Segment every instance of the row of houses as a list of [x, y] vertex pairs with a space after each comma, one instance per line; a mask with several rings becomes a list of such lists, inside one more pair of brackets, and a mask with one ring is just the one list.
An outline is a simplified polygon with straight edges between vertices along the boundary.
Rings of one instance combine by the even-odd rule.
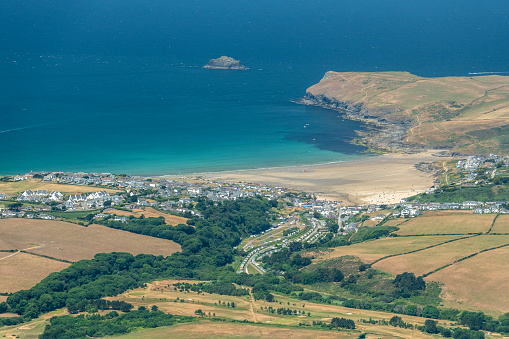
[[[38, 191], [27, 190], [18, 196], [16, 200], [26, 202], [40, 202], [45, 203], [58, 202], [62, 201], [64, 196], [61, 192], [53, 191], [49, 194], [47, 190], [36, 190]], [[7, 198], [4, 194], [5, 198], [3, 199]]]
[[25, 217], [31, 219], [37, 218], [38, 219], [51, 220], [55, 220], [55, 216], [47, 214], [40, 213], [42, 214], [37, 214], [29, 212], [23, 211], [19, 211], [19, 212], [7, 210], [3, 210], [2, 212], [1, 210], [1, 216], [4, 218], [20, 218]]

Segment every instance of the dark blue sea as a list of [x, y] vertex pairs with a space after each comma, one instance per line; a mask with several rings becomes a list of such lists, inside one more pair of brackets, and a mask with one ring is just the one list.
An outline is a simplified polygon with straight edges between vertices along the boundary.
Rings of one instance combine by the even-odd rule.
[[[341, 119], [337, 112], [295, 104], [291, 101], [304, 95], [306, 88], [318, 82], [326, 71], [407, 71], [422, 76], [464, 76], [480, 74], [509, 74], [509, 2], [500, 0], [474, 1], [341, 0], [291, 1], [196, 1], [157, 0], [21, 1], [5, 0], [0, 6], [0, 173], [10, 174], [44, 170], [89, 171], [155, 175], [204, 172], [347, 161], [365, 156], [363, 148], [349, 143], [356, 131], [365, 128], [361, 123]], [[224, 71], [201, 69], [209, 60], [224, 55], [234, 57], [251, 69], [245, 71]]]

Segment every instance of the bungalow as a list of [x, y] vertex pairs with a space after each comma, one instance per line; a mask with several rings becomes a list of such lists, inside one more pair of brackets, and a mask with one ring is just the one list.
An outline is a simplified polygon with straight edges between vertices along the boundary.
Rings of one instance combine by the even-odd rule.
[[7, 195], [6, 195], [2, 193], [0, 193], [0, 199], [7, 199], [8, 198]]

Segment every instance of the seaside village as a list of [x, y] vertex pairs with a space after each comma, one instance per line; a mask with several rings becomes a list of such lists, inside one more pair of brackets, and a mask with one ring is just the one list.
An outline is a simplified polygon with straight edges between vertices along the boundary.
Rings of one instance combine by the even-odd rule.
[[[486, 202], [476, 201], [450, 202], [446, 203], [409, 201], [402, 199], [399, 203], [390, 205], [369, 205], [347, 206], [339, 201], [317, 200], [314, 195], [295, 191], [287, 188], [240, 182], [232, 183], [202, 179], [181, 178], [177, 180], [170, 180], [163, 178], [151, 178], [136, 176], [91, 173], [32, 172], [7, 178], [15, 182], [30, 180], [42, 183], [82, 185], [102, 189], [88, 194], [65, 194], [56, 190], [50, 191], [43, 189], [27, 190], [16, 196], [0, 192], [0, 214], [2, 218], [36, 218], [53, 220], [65, 211], [89, 211], [97, 218], [105, 217], [112, 208], [130, 210], [148, 207], [186, 217], [200, 216], [199, 212], [193, 209], [193, 202], [199, 197], [205, 197], [213, 201], [232, 200], [260, 195], [270, 199], [279, 199], [284, 206], [299, 208], [299, 214], [303, 211], [316, 212], [327, 218], [340, 218], [344, 232], [355, 230], [357, 226], [354, 216], [362, 213], [370, 215], [370, 219], [379, 222], [389, 217], [413, 217], [430, 210], [452, 210], [456, 209], [471, 210], [475, 213], [509, 213], [506, 208], [508, 201], [498, 201]], [[509, 165], [509, 157], [493, 155], [487, 156], [470, 156], [458, 161], [456, 170], [460, 179], [455, 184], [459, 187], [474, 187], [487, 178], [493, 180], [499, 171], [505, 171]], [[127, 216], [114, 216], [114, 220], [127, 222]], [[433, 187], [427, 190], [426, 194], [437, 192], [442, 187]], [[374, 213], [382, 210], [386, 213]]]

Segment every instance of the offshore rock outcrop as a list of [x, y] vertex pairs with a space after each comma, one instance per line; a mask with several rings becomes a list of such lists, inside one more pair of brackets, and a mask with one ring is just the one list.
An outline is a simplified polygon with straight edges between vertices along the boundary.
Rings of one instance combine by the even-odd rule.
[[240, 63], [240, 61], [226, 56], [222, 56], [219, 58], [210, 60], [207, 65], [203, 66], [203, 68], [210, 69], [234, 70], [247, 70], [248, 68]]

